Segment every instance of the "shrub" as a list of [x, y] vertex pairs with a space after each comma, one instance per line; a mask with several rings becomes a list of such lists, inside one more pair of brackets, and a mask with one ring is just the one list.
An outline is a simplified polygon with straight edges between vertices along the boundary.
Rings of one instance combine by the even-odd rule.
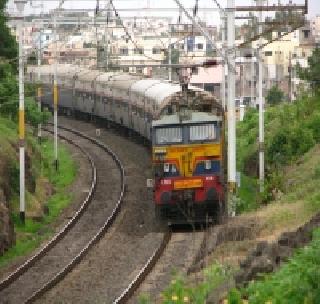
[[255, 304], [266, 303], [300, 304], [301, 303], [320, 303], [320, 274], [319, 270], [320, 258], [319, 252], [320, 248], [320, 231], [318, 228], [314, 233], [313, 240], [310, 245], [297, 251], [287, 264], [283, 265], [279, 271], [273, 274], [265, 276], [263, 280], [250, 283], [247, 289], [243, 290], [243, 296], [248, 297], [249, 303]]
[[271, 87], [271, 88], [268, 92], [266, 98], [267, 103], [271, 105], [275, 105], [280, 103], [284, 101], [284, 95], [283, 91], [280, 90], [278, 86], [274, 85], [276, 86]]
[[318, 179], [320, 178], [320, 165], [319, 165], [315, 168], [314, 172], [314, 176], [317, 180]]
[[320, 113], [318, 112], [317, 112], [308, 120], [307, 125], [307, 126], [312, 132], [314, 140], [318, 143], [320, 143], [320, 131], [319, 133], [320, 127]]

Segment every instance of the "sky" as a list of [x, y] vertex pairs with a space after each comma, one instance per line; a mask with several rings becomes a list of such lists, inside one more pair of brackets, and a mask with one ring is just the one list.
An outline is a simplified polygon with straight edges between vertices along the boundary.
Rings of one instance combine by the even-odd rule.
[[[178, 7], [173, 0], [112, 0], [116, 8], [141, 7], [141, 8], [146, 7], [149, 3], [149, 7], [153, 8], [160, 7]], [[44, 7], [44, 11], [48, 11], [59, 6], [59, 1], [53, 0], [29, 0], [25, 8], [25, 14], [30, 14], [34, 13], [37, 14], [41, 12], [41, 8], [39, 7], [42, 1]], [[65, 0], [65, 1], [62, 7], [67, 9], [68, 8], [73, 9], [77, 8], [89, 9], [87, 8], [95, 9], [97, 0]], [[309, 9], [308, 18], [311, 18], [317, 15], [320, 15], [320, 5], [319, 0], [309, 0]], [[217, 13], [200, 12], [198, 16], [202, 19], [206, 19], [211, 24], [215, 24], [215, 22], [219, 22], [219, 17]], [[198, 0], [198, 4], [200, 8], [212, 7], [216, 7], [214, 0]], [[15, 0], [9, 0], [8, 7], [8, 11], [10, 14], [18, 12], [13, 2]], [[254, 0], [235, 0], [236, 6], [241, 5], [250, 5]], [[193, 7], [196, 0], [179, 0], [186, 7]], [[285, 4], [289, 2], [289, 0], [266, 0], [270, 5], [279, 3]], [[217, 0], [222, 7], [226, 7], [227, 0]], [[293, 3], [298, 4], [304, 4], [304, 0], [292, 0]], [[104, 7], [106, 0], [99, 0], [100, 3], [100, 7]], [[146, 14], [142, 9], [141, 13], [137, 13], [137, 16], [141, 15], [143, 18]], [[178, 10], [176, 13], [172, 13], [173, 20], [178, 17]], [[119, 12], [120, 16], [125, 16], [125, 12]], [[152, 12], [151, 15], [160, 15], [156, 12]]]

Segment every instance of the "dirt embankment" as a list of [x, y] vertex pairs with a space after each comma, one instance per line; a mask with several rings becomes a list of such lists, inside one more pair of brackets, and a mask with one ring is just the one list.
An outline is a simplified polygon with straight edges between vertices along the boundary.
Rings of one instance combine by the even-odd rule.
[[7, 156], [0, 152], [0, 256], [14, 244], [15, 242], [14, 226], [10, 214], [9, 198], [10, 198], [12, 191], [12, 187], [13, 177], [12, 175], [14, 170], [13, 168], [12, 161]]
[[10, 214], [9, 206], [5, 197], [4, 193], [2, 189], [0, 189], [0, 256], [13, 245], [15, 241], [15, 237], [14, 232], [13, 223], [11, 219]]
[[[3, 149], [0, 149], [0, 256], [11, 247], [15, 244], [15, 239], [14, 224], [11, 216], [14, 206], [9, 205], [13, 195], [19, 195], [19, 149], [17, 145], [12, 143], [8, 140], [3, 145]], [[25, 176], [26, 190], [32, 194], [36, 192], [36, 179], [33, 173], [32, 166], [32, 161], [30, 156], [32, 152], [27, 150], [25, 154], [25, 169], [26, 167]], [[14, 211], [19, 212], [19, 209]]]

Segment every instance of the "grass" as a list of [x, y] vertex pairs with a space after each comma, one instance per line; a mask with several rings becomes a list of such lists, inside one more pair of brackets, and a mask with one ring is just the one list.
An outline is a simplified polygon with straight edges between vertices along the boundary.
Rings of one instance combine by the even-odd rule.
[[[77, 167], [68, 150], [65, 146], [59, 144], [59, 169], [57, 173], [52, 165], [53, 155], [53, 144], [52, 140], [44, 138], [41, 146], [37, 147], [39, 155], [35, 157], [41, 156], [41, 161], [39, 158], [34, 169], [39, 175], [39, 180], [43, 182], [38, 182], [35, 194], [26, 193], [26, 208], [31, 208], [27, 212], [27, 217], [24, 226], [21, 222], [18, 214], [19, 206], [19, 199], [17, 195], [12, 198], [11, 203], [13, 211], [12, 218], [15, 225], [16, 239], [16, 244], [0, 257], [0, 267], [3, 267], [17, 257], [27, 255], [40, 245], [43, 240], [48, 238], [52, 233], [49, 224], [53, 222], [59, 215], [64, 208], [72, 201], [72, 194], [68, 192], [67, 188], [75, 179], [77, 171]], [[41, 215], [44, 201], [38, 202], [47, 198], [46, 205], [49, 210], [49, 214], [43, 215], [40, 221], [28, 217], [28, 213], [37, 212], [41, 209]], [[45, 197], [43, 187], [48, 185], [48, 183], [52, 184], [54, 193], [48, 198]]]
[[[161, 296], [161, 303], [166, 304], [174, 304], [172, 303], [181, 304], [186, 303], [201, 304], [206, 303], [207, 296], [212, 289], [216, 288], [229, 279], [232, 273], [230, 269], [223, 266], [217, 263], [216, 263], [203, 270], [203, 280], [195, 285], [188, 284], [186, 280], [180, 275], [176, 274], [170, 284], [163, 292]], [[142, 294], [139, 298], [139, 304], [144, 304], [153, 303], [150, 298], [147, 294]]]
[[248, 176], [244, 174], [241, 174], [241, 185], [239, 189], [237, 194], [239, 198], [239, 201], [236, 207], [237, 214], [242, 213], [246, 211], [256, 210], [257, 209], [259, 205], [258, 200], [258, 193], [257, 191], [258, 187], [257, 183], [257, 179]]
[[242, 292], [242, 296], [246, 296], [251, 304], [270, 303], [295, 304], [305, 303], [307, 304], [320, 303], [320, 271], [319, 273], [320, 257], [319, 253], [320, 249], [320, 229], [316, 229], [313, 234], [313, 239], [311, 243], [304, 248], [297, 251], [287, 264], [283, 265], [279, 271], [273, 274], [265, 276], [263, 280], [259, 281], [253, 282], [245, 289]]
[[[257, 242], [263, 239], [273, 241], [283, 232], [295, 229], [309, 220], [312, 216], [320, 211], [320, 145], [318, 144], [300, 158], [295, 165], [285, 167], [283, 176], [285, 191], [280, 198], [262, 206], [257, 211], [252, 203], [251, 211], [245, 211], [238, 218], [244, 222], [252, 222], [252, 220], [257, 223], [257, 230], [256, 239], [225, 243], [219, 246], [209, 258], [213, 265], [220, 265], [221, 269], [237, 269], [238, 261], [244, 257], [250, 249], [254, 248]], [[319, 272], [320, 230], [316, 233], [318, 240], [316, 245], [312, 243], [305, 250], [312, 248], [313, 253], [303, 254], [304, 249], [299, 250], [297, 254], [299, 258], [281, 267], [282, 273], [269, 276], [258, 284], [252, 286], [250, 290], [246, 290], [241, 294], [239, 290], [232, 290], [229, 295], [229, 303], [240, 304], [244, 295], [248, 295], [251, 303], [268, 303], [268, 298], [261, 295], [273, 295], [272, 288], [279, 293], [273, 299], [272, 303], [320, 303], [320, 298], [316, 298], [319, 293], [320, 286], [316, 285], [319, 280]], [[216, 284], [211, 284], [211, 290], [203, 289], [203, 285], [208, 281], [204, 274], [201, 284], [192, 283], [190, 279], [178, 277], [179, 281], [174, 281], [166, 290], [165, 296], [160, 303], [205, 303], [205, 295], [215, 293]], [[254, 179], [249, 179], [242, 175], [241, 185], [245, 187], [241, 196], [249, 201], [255, 196], [250, 192], [255, 185]], [[311, 291], [305, 293], [302, 301], [297, 300], [289, 294], [299, 293], [299, 283], [303, 284], [302, 289]], [[154, 303], [146, 295], [142, 295], [139, 304]], [[192, 298], [192, 294], [200, 294], [201, 301], [197, 302]], [[288, 292], [288, 301], [281, 296]], [[189, 302], [182, 302], [186, 295]], [[318, 279], [313, 283], [313, 278]], [[298, 267], [294, 268], [297, 263]]]
[[[320, 142], [319, 128], [320, 126], [320, 96], [309, 97], [305, 96], [301, 96], [295, 103], [283, 103], [273, 107], [267, 107], [265, 113], [265, 169], [266, 173], [265, 186], [266, 191], [262, 195], [256, 194], [256, 198], [263, 203], [269, 202], [273, 199], [271, 192], [276, 189], [283, 192], [286, 190], [283, 184], [282, 172], [285, 166], [291, 165], [299, 160], [298, 159]], [[244, 121], [237, 123], [237, 167], [242, 173], [257, 178], [258, 154], [258, 112], [254, 109], [248, 109]], [[244, 189], [240, 189], [239, 194], [242, 204], [239, 212], [248, 211], [260, 206], [252, 203], [255, 195], [248, 196], [252, 188], [254, 192], [258, 192], [251, 185], [249, 178], [244, 178], [244, 187], [248, 186], [250, 190]]]

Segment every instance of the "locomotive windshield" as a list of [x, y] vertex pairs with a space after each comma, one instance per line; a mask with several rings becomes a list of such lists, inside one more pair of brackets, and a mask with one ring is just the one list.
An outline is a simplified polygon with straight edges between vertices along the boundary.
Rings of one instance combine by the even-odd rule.
[[199, 141], [214, 140], [216, 139], [216, 135], [215, 128], [214, 124], [205, 124], [201, 125], [194, 125], [190, 126], [189, 132], [190, 136], [190, 141]]
[[165, 128], [158, 128], [156, 129], [155, 138], [156, 144], [179, 143], [181, 143], [183, 139], [182, 136], [182, 128], [180, 127], [167, 127]]

